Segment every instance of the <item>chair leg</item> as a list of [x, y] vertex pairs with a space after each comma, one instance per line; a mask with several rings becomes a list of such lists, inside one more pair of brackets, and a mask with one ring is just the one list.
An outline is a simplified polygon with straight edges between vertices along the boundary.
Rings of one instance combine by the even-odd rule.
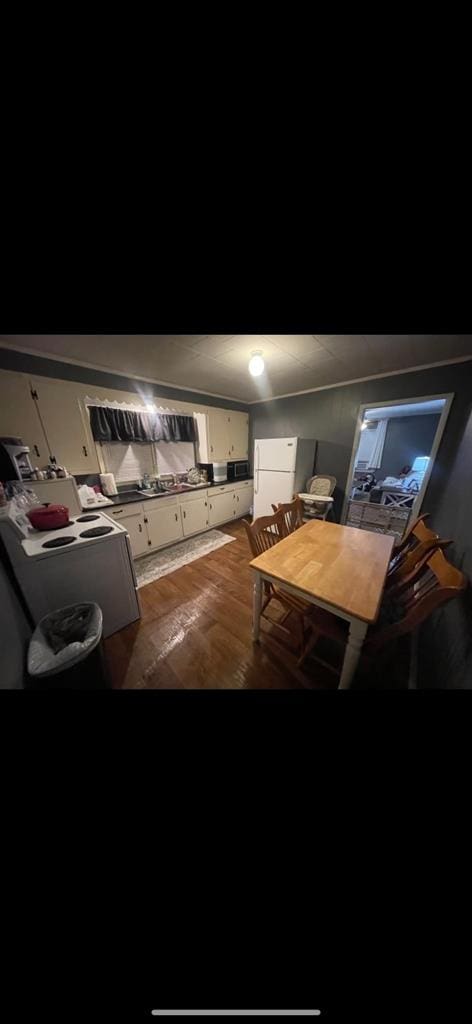
[[303, 649], [297, 662], [297, 667], [301, 667], [302, 663], [310, 652], [315, 646], [318, 640], [321, 632], [317, 629], [312, 628], [309, 636], [307, 641], [304, 645]]

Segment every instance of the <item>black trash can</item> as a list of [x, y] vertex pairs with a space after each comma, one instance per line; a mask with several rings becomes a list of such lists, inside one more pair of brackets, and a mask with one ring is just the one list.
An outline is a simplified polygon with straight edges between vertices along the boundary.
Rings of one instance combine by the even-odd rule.
[[29, 644], [27, 662], [29, 687], [39, 689], [108, 689], [109, 682], [102, 640], [102, 611], [96, 603], [81, 603], [58, 609], [43, 617], [35, 629]]

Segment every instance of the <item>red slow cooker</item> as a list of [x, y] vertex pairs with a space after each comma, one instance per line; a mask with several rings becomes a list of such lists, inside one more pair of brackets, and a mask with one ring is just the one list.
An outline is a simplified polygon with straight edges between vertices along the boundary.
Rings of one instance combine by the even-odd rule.
[[69, 521], [69, 509], [65, 505], [46, 503], [44, 505], [36, 507], [30, 510], [27, 515], [32, 525], [35, 529], [44, 531], [57, 529], [68, 525]]

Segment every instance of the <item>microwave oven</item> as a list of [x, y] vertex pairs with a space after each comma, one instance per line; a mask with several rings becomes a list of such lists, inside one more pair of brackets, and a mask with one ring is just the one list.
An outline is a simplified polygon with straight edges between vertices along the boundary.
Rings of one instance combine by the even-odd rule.
[[229, 461], [227, 465], [227, 476], [228, 480], [233, 481], [240, 479], [246, 479], [249, 475], [249, 462], [246, 460], [239, 460], [237, 461]]

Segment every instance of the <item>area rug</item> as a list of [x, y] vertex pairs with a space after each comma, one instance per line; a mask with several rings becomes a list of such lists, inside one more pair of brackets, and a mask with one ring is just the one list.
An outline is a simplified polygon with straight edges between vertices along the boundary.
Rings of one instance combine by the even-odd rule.
[[211, 530], [205, 533], [178, 543], [165, 549], [141, 558], [135, 562], [135, 569], [139, 588], [146, 585], [159, 578], [175, 571], [185, 565], [237, 539], [235, 537], [225, 534], [217, 530]]

